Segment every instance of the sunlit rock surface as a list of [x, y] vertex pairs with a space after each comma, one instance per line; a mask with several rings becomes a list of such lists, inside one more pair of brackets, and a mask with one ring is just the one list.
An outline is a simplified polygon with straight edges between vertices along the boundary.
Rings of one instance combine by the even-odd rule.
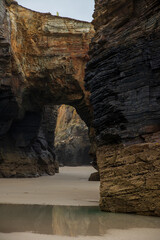
[[85, 65], [88, 58], [87, 54], [90, 40], [93, 34], [93, 28], [90, 23], [35, 12], [22, 7], [13, 1], [0, 1], [0, 177], [18, 177], [37, 176], [45, 173], [53, 175], [58, 168], [55, 158], [53, 145], [54, 141], [54, 132], [56, 121], [56, 110], [53, 105], [62, 103], [73, 105], [86, 123], [90, 125], [90, 113], [88, 97], [89, 94], [85, 91], [83, 82]]
[[57, 122], [56, 126], [55, 137], [55, 152], [57, 161], [62, 164], [68, 166], [72, 166], [89, 165], [92, 160], [91, 159], [89, 155], [90, 145], [90, 143], [88, 135], [88, 129], [86, 125], [80, 118], [76, 111], [73, 107], [65, 105], [62, 105], [58, 110]]
[[86, 81], [86, 89], [90, 90], [91, 94], [91, 103], [93, 107], [94, 115], [94, 127], [96, 131], [98, 165], [100, 170], [101, 184], [100, 192], [101, 196], [100, 205], [102, 210], [117, 212], [136, 212], [141, 214], [160, 215], [160, 154], [159, 150], [160, 144], [160, 57], [160, 5], [158, 0], [130, 0], [96, 0], [94, 18], [93, 22], [96, 32], [90, 48], [90, 60], [87, 66], [85, 81]]

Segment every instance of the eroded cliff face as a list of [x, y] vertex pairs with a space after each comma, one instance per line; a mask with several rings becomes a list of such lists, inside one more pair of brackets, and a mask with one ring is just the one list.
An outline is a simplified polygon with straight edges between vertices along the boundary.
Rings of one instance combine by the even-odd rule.
[[17, 177], [37, 176], [45, 173], [50, 174], [54, 174], [58, 169], [55, 159], [53, 143], [57, 109], [52, 106], [56, 104], [68, 104], [73, 105], [86, 123], [90, 125], [90, 114], [88, 96], [88, 92], [84, 90], [84, 86], [83, 82], [85, 65], [88, 58], [87, 54], [90, 40], [93, 34], [93, 26], [89, 23], [35, 12], [20, 6], [15, 1], [4, 1], [2, 0], [0, 4], [0, 103], [0, 176], [5, 177]]
[[74, 166], [89, 165], [92, 160], [89, 154], [90, 147], [90, 143], [88, 135], [88, 128], [85, 123], [81, 119], [74, 108], [70, 106], [64, 105], [63, 105], [58, 109], [57, 124], [56, 122], [55, 137], [55, 152], [57, 161], [62, 164], [66, 166]]
[[159, 149], [160, 145], [160, 120], [159, 116], [160, 112], [160, 93], [159, 95], [160, 86], [160, 5], [158, 0], [102, 0], [96, 0], [94, 19], [93, 23], [95, 27], [96, 33], [91, 45], [90, 52], [91, 59], [87, 65], [86, 75], [85, 79], [86, 83], [86, 89], [90, 90], [91, 94], [91, 102], [94, 112], [94, 127], [96, 131], [97, 151], [97, 159], [100, 172], [101, 182], [100, 195], [101, 193], [100, 205], [102, 210], [117, 212], [136, 212], [141, 214], [160, 215], [160, 153]]
[[53, 16], [50, 14], [44, 14], [32, 11], [22, 7], [13, 2], [9, 8], [12, 29], [11, 40], [14, 62], [22, 77], [23, 81], [25, 81], [25, 90], [23, 86], [22, 94], [23, 106], [26, 110], [40, 107], [45, 104], [67, 104], [74, 105], [81, 116], [88, 123], [90, 119], [85, 115], [88, 110], [88, 95], [87, 91], [84, 91], [84, 75], [85, 67], [88, 57], [88, 50], [90, 41], [93, 35], [93, 26], [89, 23], [72, 19]]

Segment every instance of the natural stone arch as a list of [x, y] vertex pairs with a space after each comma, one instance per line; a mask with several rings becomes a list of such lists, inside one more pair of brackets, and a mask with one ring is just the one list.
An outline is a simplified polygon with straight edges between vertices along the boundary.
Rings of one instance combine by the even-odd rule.
[[9, 7], [12, 28], [11, 41], [13, 56], [13, 60], [14, 64], [18, 70], [17, 76], [21, 79], [22, 83], [20, 87], [22, 90], [22, 99], [25, 103], [25, 108], [29, 107], [29, 101], [27, 98], [31, 100], [31, 106], [35, 105], [58, 104], [69, 104], [75, 107], [83, 119], [88, 122], [86, 118], [88, 109], [88, 94], [84, 89], [84, 81], [85, 66], [88, 56], [89, 43], [93, 34], [93, 26], [89, 23], [67, 18], [56, 17], [49, 14], [44, 14], [32, 11], [22, 7], [14, 3]]
[[[18, 177], [31, 176], [45, 172], [52, 175], [57, 169], [50, 139], [48, 137], [44, 122], [48, 121], [46, 113], [51, 117], [56, 118], [55, 104], [66, 104], [74, 106], [81, 117], [89, 127], [90, 123], [89, 93], [85, 91], [84, 84], [85, 65], [88, 59], [88, 55], [89, 43], [94, 32], [91, 24], [86, 22], [39, 13], [30, 10], [20, 6], [14, 1], [8, 8], [7, 13], [3, 14], [3, 19], [5, 30], [8, 35], [3, 38], [7, 41], [8, 61], [6, 67], [8, 73], [7, 77], [3, 76], [3, 82], [4, 88], [13, 100], [14, 106], [15, 113], [8, 116], [3, 110], [3, 114], [8, 122], [8, 126], [5, 126], [6, 131], [3, 132], [0, 144], [1, 148], [1, 164], [0, 168], [1, 176], [5, 177], [20, 176]], [[54, 137], [54, 123], [50, 128]], [[9, 108], [11, 103], [7, 102]], [[28, 134], [31, 129], [32, 133]], [[4, 62], [6, 60], [4, 54]]]

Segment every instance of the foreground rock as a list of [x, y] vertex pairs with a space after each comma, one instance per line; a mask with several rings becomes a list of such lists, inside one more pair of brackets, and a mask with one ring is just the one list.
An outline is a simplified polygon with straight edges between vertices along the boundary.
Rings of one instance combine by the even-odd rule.
[[55, 152], [57, 161], [63, 165], [68, 166], [74, 166], [89, 165], [92, 160], [89, 154], [90, 147], [90, 143], [88, 135], [88, 129], [86, 125], [80, 118], [76, 111], [73, 107], [65, 105], [62, 105], [58, 110], [57, 122], [56, 126], [55, 135]]
[[90, 23], [78, 21], [73, 19], [57, 17], [50, 14], [44, 14], [35, 12], [22, 7], [13, 1], [0, 1], [0, 177], [24, 177], [41, 175], [46, 173], [51, 175], [58, 171], [58, 167], [55, 158], [53, 143], [56, 120], [56, 110], [52, 105], [65, 103], [75, 106], [78, 112], [88, 125], [90, 121], [88, 94], [84, 89], [83, 82], [85, 65], [88, 58], [87, 52], [90, 40], [93, 34], [93, 29]]
[[88, 180], [91, 181], [100, 181], [100, 177], [99, 172], [95, 172], [91, 174]]
[[94, 127], [96, 131], [97, 148], [97, 159], [100, 172], [101, 183], [100, 194], [101, 194], [100, 205], [102, 210], [116, 212], [135, 212], [141, 214], [160, 215], [160, 153], [159, 149], [160, 145], [160, 106], [159, 102], [160, 96], [159, 92], [160, 88], [160, 27], [159, 23], [160, 19], [160, 5], [158, 0], [151, 0], [147, 1], [141, 0], [137, 1], [123, 0], [117, 1], [113, 0], [107, 1], [96, 0], [96, 3], [93, 23], [95, 27], [96, 33], [90, 49], [90, 55], [91, 59], [87, 66], [86, 79], [86, 88], [90, 90], [91, 94], [91, 102], [94, 112]]

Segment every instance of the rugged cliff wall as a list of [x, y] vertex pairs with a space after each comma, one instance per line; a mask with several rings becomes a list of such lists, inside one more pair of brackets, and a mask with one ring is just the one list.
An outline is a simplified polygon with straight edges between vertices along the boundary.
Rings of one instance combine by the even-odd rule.
[[41, 175], [45, 173], [49, 174], [53, 174], [58, 171], [53, 148], [54, 134], [56, 119], [56, 110], [53, 105], [62, 103], [73, 105], [84, 120], [88, 125], [90, 122], [90, 114], [88, 97], [88, 93], [84, 90], [84, 86], [83, 82], [85, 65], [88, 58], [87, 54], [90, 40], [93, 34], [93, 28], [90, 23], [54, 16], [47, 14], [38, 13], [22, 7], [13, 1], [7, 1], [1, 0], [0, 3], [0, 176], [5, 177], [20, 177]]
[[160, 215], [160, 115], [160, 31], [160, 5], [158, 0], [100, 0], [96, 0], [94, 19], [93, 23], [96, 31], [96, 34], [92, 42], [90, 50], [90, 55], [91, 59], [88, 64], [85, 78], [86, 84], [86, 89], [90, 90], [91, 94], [91, 101], [94, 111], [94, 127], [96, 131], [97, 151], [97, 157], [101, 180], [101, 196], [100, 205], [102, 210], [120, 212], [135, 212], [143, 214]]
[[[83, 83], [85, 65], [88, 59], [88, 48], [93, 32], [91, 24], [67, 18], [63, 18], [35, 12], [22, 7], [16, 3], [8, 0], [6, 6], [3, 0], [0, 3], [0, 176], [33, 176], [44, 173], [53, 174], [58, 171], [53, 150], [53, 146], [56, 111], [52, 105], [68, 104], [75, 107], [78, 113], [90, 128], [90, 136], [92, 141], [91, 154], [96, 152], [101, 181], [101, 196], [100, 205], [102, 210], [117, 212], [135, 212], [141, 214], [160, 215], [160, 140], [160, 98], [159, 94], [160, 82], [160, 5], [158, 0], [96, 0], [93, 25], [95, 26], [96, 34], [90, 46], [90, 60], [87, 66], [85, 79], [87, 92], [84, 88]], [[88, 99], [88, 90], [91, 94], [90, 101], [93, 108], [93, 122], [90, 112], [90, 105]]]
[[55, 135], [55, 152], [57, 161], [62, 164], [68, 166], [72, 166], [89, 165], [92, 160], [89, 154], [90, 147], [90, 143], [88, 135], [88, 129], [85, 123], [80, 118], [76, 111], [73, 107], [65, 105], [62, 105], [58, 110], [57, 122], [56, 126]]

